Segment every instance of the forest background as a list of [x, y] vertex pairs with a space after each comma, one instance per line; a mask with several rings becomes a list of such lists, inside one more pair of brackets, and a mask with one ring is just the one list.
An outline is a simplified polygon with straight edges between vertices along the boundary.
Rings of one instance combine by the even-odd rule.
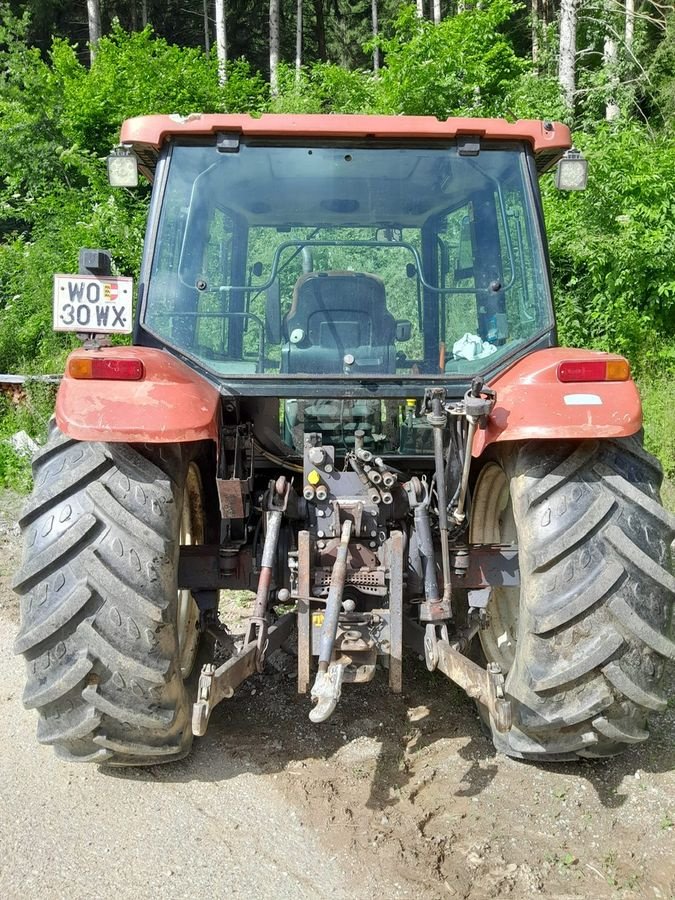
[[[52, 273], [76, 271], [80, 246], [110, 248], [119, 274], [138, 275], [149, 187], [128, 191], [108, 187], [105, 162], [124, 118], [147, 113], [236, 112], [314, 112], [497, 116], [562, 120], [573, 126], [575, 143], [590, 160], [589, 188], [583, 193], [558, 193], [548, 175], [542, 181], [561, 343], [622, 353], [630, 359], [644, 399], [646, 445], [659, 456], [667, 474], [675, 477], [675, 426], [671, 394], [675, 372], [675, 6], [655, 0], [433, 0], [408, 4], [392, 0], [274, 0], [252, 3], [230, 0], [35, 0], [0, 4], [0, 372], [59, 373], [75, 338], [51, 332]], [[0, 395], [0, 487], [28, 488], [29, 468], [3, 439], [22, 428], [40, 439], [52, 409], [53, 389], [36, 382], [22, 398]]]

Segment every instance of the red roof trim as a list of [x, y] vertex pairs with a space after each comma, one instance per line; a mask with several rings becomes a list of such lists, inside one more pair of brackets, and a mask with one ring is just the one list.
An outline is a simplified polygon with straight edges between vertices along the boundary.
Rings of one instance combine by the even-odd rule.
[[195, 114], [187, 117], [153, 115], [134, 118], [125, 121], [121, 130], [121, 142], [140, 148], [144, 146], [159, 149], [166, 140], [175, 136], [200, 136], [225, 131], [260, 137], [295, 137], [330, 138], [451, 139], [461, 134], [474, 135], [495, 140], [522, 140], [530, 143], [535, 153], [557, 151], [561, 154], [572, 145], [568, 126], [559, 123], [547, 124], [537, 120], [520, 120], [512, 124], [502, 119], [456, 118], [440, 121], [433, 117], [344, 115], [295, 115], [267, 114], [257, 118], [240, 114]]

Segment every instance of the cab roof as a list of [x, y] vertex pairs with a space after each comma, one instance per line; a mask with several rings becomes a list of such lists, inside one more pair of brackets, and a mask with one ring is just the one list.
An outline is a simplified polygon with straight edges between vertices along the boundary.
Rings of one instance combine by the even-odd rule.
[[452, 140], [460, 136], [475, 137], [488, 140], [526, 142], [532, 147], [539, 172], [544, 172], [556, 163], [572, 143], [569, 129], [565, 124], [531, 120], [519, 120], [513, 123], [498, 118], [452, 118], [442, 121], [434, 117], [348, 115], [266, 114], [256, 118], [246, 114], [193, 114], [185, 117], [176, 115], [151, 115], [128, 119], [123, 123], [120, 138], [122, 144], [131, 145], [140, 160], [142, 170], [152, 180], [159, 151], [165, 143], [176, 138], [199, 137], [227, 133], [259, 138], [283, 138], [379, 140]]

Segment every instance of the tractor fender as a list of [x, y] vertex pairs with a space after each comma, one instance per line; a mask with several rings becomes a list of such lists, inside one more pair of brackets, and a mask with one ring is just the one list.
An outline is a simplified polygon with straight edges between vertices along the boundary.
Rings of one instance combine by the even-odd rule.
[[569, 439], [629, 437], [639, 431], [642, 425], [641, 403], [637, 387], [631, 379], [620, 381], [592, 381], [564, 383], [558, 379], [558, 365], [564, 361], [622, 361], [620, 356], [593, 351], [555, 347], [537, 351], [521, 359], [488, 383], [496, 391], [497, 399], [486, 428], [477, 432], [473, 447], [473, 455], [478, 458], [490, 444], [502, 441], [519, 441], [531, 439]]
[[[166, 351], [144, 347], [126, 346], [91, 350], [79, 349], [70, 354], [57, 396], [55, 413], [58, 426], [68, 437], [83, 441], [169, 443], [218, 439], [220, 397], [218, 389], [192, 369]], [[70, 374], [71, 362], [91, 359], [140, 360], [143, 365], [143, 377], [137, 380], [75, 378]]]

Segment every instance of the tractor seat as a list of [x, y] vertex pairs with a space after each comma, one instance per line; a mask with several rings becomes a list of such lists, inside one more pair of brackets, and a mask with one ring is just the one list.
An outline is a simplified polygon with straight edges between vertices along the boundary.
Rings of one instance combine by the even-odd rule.
[[284, 342], [281, 367], [283, 372], [317, 374], [344, 374], [346, 356], [355, 358], [349, 370], [361, 373], [395, 373], [395, 351], [396, 321], [386, 308], [384, 283], [376, 275], [346, 271], [307, 272], [298, 279], [294, 288], [292, 304], [283, 324]]

